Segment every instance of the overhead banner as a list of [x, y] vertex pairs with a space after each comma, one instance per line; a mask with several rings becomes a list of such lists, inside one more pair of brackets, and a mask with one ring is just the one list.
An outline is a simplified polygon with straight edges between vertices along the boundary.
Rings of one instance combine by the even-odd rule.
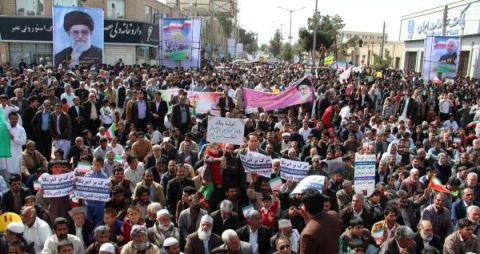
[[280, 169], [280, 177], [285, 180], [292, 180], [296, 182], [300, 182], [303, 179], [308, 175], [310, 166], [308, 162], [297, 161], [285, 159], [281, 158]]
[[[0, 41], [39, 41], [52, 42], [53, 34], [53, 29], [52, 18], [34, 17], [0, 17]], [[158, 32], [158, 25], [141, 22], [120, 20], [105, 20], [103, 30], [105, 44], [106, 43], [139, 44], [158, 46], [159, 39]]]
[[373, 154], [364, 154], [362, 155], [357, 153], [355, 156], [354, 180], [354, 188], [356, 193], [363, 193], [363, 191], [367, 191], [367, 196], [371, 195], [375, 189], [375, 176], [376, 156]]
[[257, 173], [257, 174], [265, 177], [270, 178], [272, 173], [272, 160], [270, 156], [266, 156], [259, 153], [251, 152], [246, 153], [248, 154], [240, 154], [240, 159], [242, 163], [242, 165], [246, 172], [251, 173]]
[[314, 89], [312, 83], [312, 78], [310, 74], [294, 82], [284, 91], [280, 93], [270, 93], [262, 92], [247, 88], [243, 88], [244, 100], [244, 104], [247, 112], [254, 112], [258, 108], [262, 108], [266, 111], [270, 111], [276, 109], [284, 108], [295, 105], [306, 103], [312, 101], [314, 97]]
[[74, 67], [78, 65], [93, 65], [100, 66], [103, 62], [104, 40], [104, 14], [103, 9], [95, 8], [72, 7], [58, 6], [53, 6], [53, 44], [54, 66], [58, 66], [60, 64], [64, 64], [70, 67]]
[[75, 197], [81, 199], [88, 200], [101, 201], [105, 202], [109, 200], [110, 194], [110, 186], [109, 188], [110, 179], [105, 179], [85, 177], [77, 177], [75, 185]]
[[235, 118], [213, 117], [208, 118], [207, 135], [207, 141], [209, 142], [230, 144], [241, 145], [244, 143], [244, 134], [245, 126], [244, 122], [240, 119]]
[[318, 190], [321, 194], [323, 191], [324, 186], [326, 183], [326, 179], [324, 176], [316, 175], [310, 175], [301, 180], [290, 194], [290, 195], [301, 194], [307, 189], [312, 188]]
[[59, 197], [68, 196], [72, 191], [74, 186], [73, 184], [73, 180], [75, 176], [74, 172], [67, 173], [58, 175], [51, 175], [47, 173], [41, 175], [38, 181], [41, 185], [43, 192], [43, 197]]
[[172, 60], [183, 60], [192, 58], [191, 57], [192, 28], [191, 30], [192, 20], [183, 18], [163, 18], [162, 21], [162, 39], [163, 59]]
[[460, 52], [461, 44], [460, 37], [456, 36], [437, 36], [433, 37], [427, 37], [424, 42], [424, 51], [423, 76], [429, 80], [434, 80], [435, 77], [441, 80], [444, 78], [455, 78], [457, 75], [457, 71], [460, 59]]

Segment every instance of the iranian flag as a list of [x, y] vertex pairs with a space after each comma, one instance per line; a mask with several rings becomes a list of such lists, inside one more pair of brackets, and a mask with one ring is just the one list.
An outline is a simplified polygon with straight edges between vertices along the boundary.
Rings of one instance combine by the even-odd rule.
[[434, 176], [433, 176], [429, 184], [429, 188], [431, 188], [431, 189], [439, 192], [450, 193], [450, 191], [441, 183], [439, 179]]
[[442, 79], [441, 81], [437, 76], [435, 76], [432, 82], [434, 83], [432, 84], [442, 85], [443, 83]]
[[115, 136], [115, 133], [117, 129], [116, 124], [114, 121], [112, 124], [106, 132], [105, 134], [108, 139], [109, 137], [109, 139]]
[[466, 125], [466, 128], [470, 128], [475, 127], [479, 122], [480, 124], [480, 121], [474, 121], [470, 122], [470, 123]]

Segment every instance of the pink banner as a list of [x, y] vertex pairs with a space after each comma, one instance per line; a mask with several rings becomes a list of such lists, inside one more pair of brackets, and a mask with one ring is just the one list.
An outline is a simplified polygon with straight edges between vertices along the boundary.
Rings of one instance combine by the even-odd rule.
[[309, 74], [293, 83], [284, 91], [280, 93], [271, 93], [261, 92], [251, 89], [243, 88], [244, 100], [244, 104], [247, 112], [255, 111], [254, 109], [258, 108], [262, 108], [266, 111], [283, 108], [295, 105], [306, 103], [312, 101], [314, 98], [314, 89], [312, 85], [311, 74]]

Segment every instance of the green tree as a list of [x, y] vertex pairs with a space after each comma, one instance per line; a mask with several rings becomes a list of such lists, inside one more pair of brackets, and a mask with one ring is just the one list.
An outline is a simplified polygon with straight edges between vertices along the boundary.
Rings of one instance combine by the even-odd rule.
[[384, 58], [382, 58], [378, 55], [373, 53], [374, 63], [372, 67], [373, 69], [378, 70], [386, 69], [390, 67], [392, 67], [391, 66], [393, 59], [391, 55], [390, 54], [389, 50], [385, 50]]
[[270, 53], [275, 57], [279, 56], [279, 55], [281, 51], [282, 44], [281, 39], [281, 34], [279, 29], [277, 29], [273, 37], [270, 41], [270, 45], [269, 50], [270, 48]]
[[258, 49], [257, 40], [256, 34], [250, 31], [247, 32], [245, 29], [241, 28], [239, 30], [239, 40], [241, 44], [242, 42], [244, 46], [244, 50], [249, 53], [253, 53], [254, 52]]
[[290, 43], [286, 43], [282, 45], [281, 58], [286, 61], [292, 61], [293, 57], [293, 49]]

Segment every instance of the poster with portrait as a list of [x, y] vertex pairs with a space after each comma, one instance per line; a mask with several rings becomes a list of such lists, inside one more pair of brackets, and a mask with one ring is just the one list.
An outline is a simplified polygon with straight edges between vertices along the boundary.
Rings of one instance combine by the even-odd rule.
[[53, 6], [53, 44], [54, 66], [59, 66], [61, 63], [63, 67], [73, 67], [83, 65], [93, 65], [98, 66], [103, 63], [104, 41], [104, 13], [103, 9], [93, 8]]
[[428, 77], [429, 80], [434, 80], [435, 77], [439, 79], [456, 77], [459, 62], [461, 45], [460, 37], [456, 36], [436, 36], [432, 37], [426, 37], [424, 44], [425, 48], [424, 53], [424, 77]]
[[162, 34], [162, 41], [163, 59], [168, 60], [172, 60], [179, 61], [183, 60], [190, 59], [192, 54], [191, 50], [192, 34], [192, 20], [184, 18], [166, 18], [162, 20], [161, 32]]

